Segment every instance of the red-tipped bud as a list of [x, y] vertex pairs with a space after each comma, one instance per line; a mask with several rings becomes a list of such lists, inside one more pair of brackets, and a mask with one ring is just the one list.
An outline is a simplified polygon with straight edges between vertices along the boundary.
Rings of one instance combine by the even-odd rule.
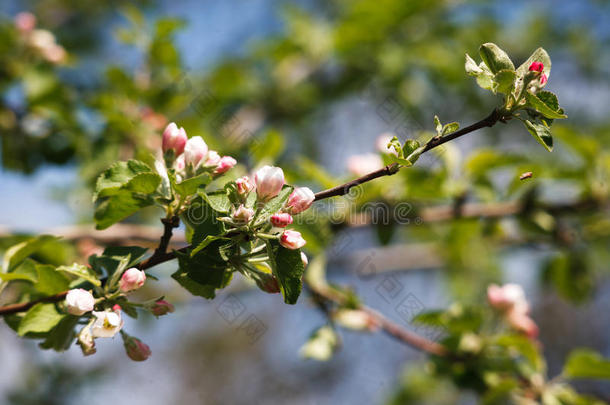
[[532, 71], [543, 72], [544, 68], [544, 64], [541, 62], [533, 62], [529, 67], [529, 71]]
[[300, 232], [292, 230], [285, 230], [282, 234], [280, 238], [280, 244], [284, 247], [288, 249], [298, 249], [305, 245], [306, 241], [302, 237]]
[[178, 128], [174, 122], [170, 122], [165, 129], [162, 136], [162, 149], [164, 153], [170, 150], [174, 150], [176, 156], [181, 155], [183, 152], [188, 139], [185, 130], [182, 128]]
[[150, 308], [151, 313], [156, 316], [161, 316], [174, 312], [174, 307], [172, 304], [165, 300], [157, 300]]
[[274, 227], [285, 227], [293, 222], [293, 220], [292, 216], [288, 213], [277, 213], [272, 215], [270, 220]]
[[150, 357], [151, 353], [149, 346], [144, 343], [139, 339], [125, 334], [123, 340], [124, 338], [124, 345], [127, 355], [131, 360], [136, 361], [144, 361]]

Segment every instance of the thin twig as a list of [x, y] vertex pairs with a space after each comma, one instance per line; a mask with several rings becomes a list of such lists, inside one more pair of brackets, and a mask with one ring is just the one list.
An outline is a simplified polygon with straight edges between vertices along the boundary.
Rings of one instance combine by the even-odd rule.
[[[348, 194], [351, 188], [370, 181], [380, 177], [393, 175], [401, 169], [399, 163], [393, 163], [382, 168], [351, 181], [329, 189], [321, 191], [315, 194], [316, 201], [336, 196], [340, 196]], [[503, 116], [495, 108], [487, 117], [469, 126], [455, 132], [442, 137], [435, 136], [427, 142], [422, 153], [422, 154], [445, 143], [474, 131], [486, 127], [492, 127], [499, 121], [505, 120]]]

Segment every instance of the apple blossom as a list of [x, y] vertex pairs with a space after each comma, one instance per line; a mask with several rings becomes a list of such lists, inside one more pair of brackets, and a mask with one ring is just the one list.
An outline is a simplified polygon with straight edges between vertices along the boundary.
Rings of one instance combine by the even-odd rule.
[[92, 294], [88, 291], [79, 288], [70, 290], [66, 296], [66, 304], [67, 312], [73, 315], [79, 316], [84, 314], [94, 309], [95, 300]]
[[186, 144], [184, 149], [185, 161], [186, 165], [189, 165], [196, 169], [202, 162], [208, 153], [208, 147], [203, 138], [199, 136], [194, 136], [196, 137], [189, 138]]
[[293, 222], [293, 220], [292, 216], [288, 213], [276, 213], [271, 216], [270, 220], [274, 227], [285, 227]]
[[376, 170], [380, 169], [383, 165], [382, 159], [379, 155], [371, 153], [372, 154], [354, 155], [349, 157], [347, 161], [347, 166], [349, 171], [355, 175], [362, 176]]
[[174, 312], [174, 307], [172, 304], [165, 300], [158, 300], [149, 308], [152, 314], [158, 317], [159, 316], [166, 315], [166, 314]]
[[516, 330], [523, 333], [532, 339], [537, 337], [539, 332], [538, 326], [536, 324], [525, 312], [517, 310], [508, 311], [507, 320], [510, 326]]
[[83, 355], [88, 356], [96, 353], [94, 338], [91, 331], [91, 325], [88, 324], [80, 331], [77, 337], [77, 343], [81, 348]]
[[285, 182], [283, 170], [278, 167], [268, 166], [264, 166], [255, 173], [255, 181], [258, 198], [262, 201], [266, 201], [278, 195], [282, 188]]
[[223, 156], [220, 160], [214, 172], [216, 174], [221, 174], [226, 172], [232, 168], [234, 167], [237, 162], [233, 157], [229, 156]]
[[300, 232], [292, 230], [285, 230], [282, 234], [280, 238], [280, 245], [288, 249], [298, 249], [305, 245], [306, 241], [302, 237]]
[[96, 318], [91, 328], [92, 335], [94, 338], [101, 337], [113, 337], [119, 332], [122, 327], [124, 323], [121, 317], [120, 311], [115, 310], [113, 311], [93, 311], [93, 314]]
[[119, 287], [122, 292], [127, 292], [135, 290], [143, 286], [146, 280], [146, 276], [145, 272], [140, 270], [136, 268], [131, 268], [126, 270], [121, 277], [119, 284]]
[[517, 284], [505, 284], [503, 287], [493, 284], [488, 287], [487, 296], [489, 303], [495, 309], [506, 311], [516, 308], [522, 311], [527, 311], [528, 305], [525, 296], [525, 294], [521, 286]]
[[15, 25], [20, 32], [25, 33], [31, 32], [35, 28], [36, 24], [36, 17], [32, 13], [28, 12], [20, 12], [15, 16], [14, 21]]
[[131, 360], [136, 361], [144, 361], [150, 357], [151, 353], [149, 346], [142, 342], [140, 339], [124, 334], [123, 337], [125, 350], [127, 355]]
[[204, 166], [209, 167], [215, 167], [219, 165], [221, 158], [217, 151], [210, 150], [208, 153]]
[[240, 204], [237, 210], [233, 213], [232, 218], [237, 222], [244, 223], [248, 223], [254, 214], [254, 210], [250, 208], [248, 208], [242, 204]]
[[162, 135], [162, 149], [165, 154], [168, 150], [173, 150], [176, 156], [181, 155], [184, 151], [188, 138], [184, 128], [178, 128], [174, 122], [170, 122], [166, 127]]
[[239, 178], [235, 181], [236, 183], [237, 193], [242, 196], [246, 196], [247, 195], [254, 189], [255, 185], [253, 184], [248, 176], [244, 176], [240, 178]]
[[288, 199], [286, 206], [286, 211], [294, 215], [302, 212], [308, 209], [312, 205], [315, 200], [315, 195], [312, 190], [307, 187], [297, 187], [291, 194]]

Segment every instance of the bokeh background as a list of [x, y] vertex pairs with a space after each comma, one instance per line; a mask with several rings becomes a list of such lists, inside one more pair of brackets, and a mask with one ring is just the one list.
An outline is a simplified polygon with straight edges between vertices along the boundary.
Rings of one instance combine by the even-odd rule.
[[[376, 153], [376, 138], [383, 133], [396, 133], [402, 140], [433, 128], [432, 118], [437, 113], [443, 122], [458, 121], [464, 126], [487, 115], [498, 101], [463, 73], [464, 53], [475, 55], [481, 42], [496, 42], [519, 64], [539, 45], [549, 50], [554, 65], [548, 88], [557, 94], [570, 119], [554, 126], [556, 149], [549, 155], [516, 122], [479, 131], [418, 162], [417, 167], [359, 189], [357, 194], [323, 206], [315, 222], [303, 228], [311, 257], [326, 251], [330, 280], [351, 285], [366, 303], [413, 330], [409, 320], [420, 311], [445, 307], [455, 300], [481, 302], [487, 282], [509, 281], [521, 283], [531, 298], [551, 376], [558, 373], [569, 349], [588, 346], [610, 357], [609, 206], [610, 192], [610, 4], [605, 1], [544, 1], [374, 0], [290, 1], [272, 0], [85, 2], [66, 0], [6, 0], [0, 6], [0, 129], [1, 133], [0, 228], [2, 249], [30, 234], [87, 230], [92, 218], [91, 187], [97, 175], [114, 160], [135, 157], [150, 161], [165, 122], [176, 121], [191, 135], [202, 135], [211, 147], [238, 159], [242, 173], [263, 162], [282, 165], [291, 182], [321, 190], [353, 177], [346, 164], [351, 156]], [[457, 404], [477, 403], [473, 395], [443, 386], [431, 389], [425, 380], [417, 387], [428, 398], [394, 396], [401, 386], [414, 391], [423, 355], [381, 334], [342, 332], [342, 349], [325, 364], [299, 358], [299, 348], [326, 319], [304, 295], [296, 306], [283, 305], [279, 296], [263, 294], [238, 281], [212, 301], [189, 297], [168, 277], [176, 265], [168, 264], [151, 271], [162, 279], [140, 293], [144, 300], [162, 291], [178, 307], [175, 313], [158, 321], [144, 317], [126, 322], [126, 329], [152, 346], [153, 356], [144, 363], [129, 362], [119, 341], [99, 341], [97, 355], [84, 359], [76, 346], [62, 354], [40, 350], [35, 342], [19, 339], [5, 324], [0, 324], [0, 403], [13, 404], [259, 404], [404, 403]], [[352, 219], [369, 201], [408, 202], [412, 208], [470, 202], [528, 201], [528, 209], [506, 219], [448, 221], [431, 225], [415, 222], [360, 226]], [[57, 61], [26, 48], [14, 25], [14, 17], [23, 10], [34, 13], [39, 28], [48, 29], [67, 53]], [[49, 261], [77, 260], [100, 244], [119, 241], [83, 238], [80, 233], [58, 246]], [[151, 210], [128, 220], [128, 224], [157, 226], [159, 212]], [[222, 306], [226, 299], [238, 301], [244, 310], [236, 320], [223, 316]], [[610, 387], [590, 382], [576, 387], [601, 398], [610, 398]], [[253, 316], [265, 327], [253, 335], [242, 325]], [[543, 209], [542, 204], [574, 205], [560, 214]], [[530, 182], [516, 180], [524, 170], [535, 173]], [[142, 240], [152, 246], [158, 230]], [[407, 312], [400, 309], [405, 300], [412, 304]]]

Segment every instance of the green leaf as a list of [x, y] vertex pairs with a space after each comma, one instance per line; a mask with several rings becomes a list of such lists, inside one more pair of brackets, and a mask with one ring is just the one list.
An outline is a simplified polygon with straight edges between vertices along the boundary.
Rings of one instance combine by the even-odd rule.
[[192, 257], [202, 250], [206, 248], [210, 243], [215, 241], [218, 240], [222, 240], [229, 241], [232, 239], [213, 235], [207, 235], [204, 240], [200, 243], [190, 252], [190, 256]]
[[501, 70], [506, 69], [510, 70], [514, 70], [515, 68], [512, 62], [506, 53], [495, 44], [493, 43], [485, 43], [479, 48], [479, 52], [481, 57], [484, 62], [488, 67], [493, 74], [497, 73]]
[[514, 88], [516, 77], [516, 71], [512, 70], [503, 69], [496, 73], [494, 77], [495, 87], [495, 91], [502, 93], [507, 95], [511, 93]]
[[94, 270], [87, 266], [75, 263], [69, 266], [59, 266], [56, 271], [62, 271], [74, 275], [87, 281], [96, 286], [101, 286], [101, 282], [98, 278], [98, 274], [96, 274]]
[[10, 272], [18, 266], [24, 260], [44, 247], [47, 243], [56, 241], [60, 238], [49, 235], [42, 235], [25, 241], [24, 241], [9, 248], [5, 253], [3, 259], [3, 271], [6, 273]]
[[70, 281], [52, 265], [48, 265], [36, 264], [35, 267], [38, 274], [38, 281], [34, 286], [38, 292], [47, 295], [52, 295], [68, 290]]
[[530, 106], [544, 116], [551, 119], [563, 119], [568, 117], [564, 114], [552, 108], [557, 103], [556, 97], [554, 100], [547, 94], [544, 95], [545, 99], [549, 101], [550, 105], [548, 104], [537, 96], [527, 91], [525, 93], [528, 104]]
[[524, 336], [520, 335], [503, 335], [497, 339], [496, 343], [502, 346], [516, 350], [519, 353], [524, 357], [537, 372], [542, 372], [545, 368], [545, 363], [536, 346], [531, 340]]
[[222, 251], [227, 245], [232, 245], [231, 241], [227, 242], [223, 240], [214, 240], [206, 245], [206, 247], [191, 257], [190, 253], [175, 252], [179, 263], [179, 270], [171, 276], [193, 294], [202, 296], [206, 298], [215, 298], [215, 289], [224, 288], [230, 281], [233, 275], [229, 270], [229, 266]]
[[214, 192], [210, 193], [200, 192], [200, 196], [207, 202], [214, 211], [225, 214], [229, 212], [232, 204], [225, 190], [221, 190]]
[[32, 332], [40, 333], [47, 332], [54, 328], [66, 315], [60, 314], [56, 309], [54, 304], [47, 304], [39, 303], [30, 308], [20, 322], [17, 332], [20, 337]]
[[553, 147], [553, 141], [552, 136], [548, 127], [543, 124], [533, 123], [528, 120], [525, 120], [524, 123], [527, 129], [534, 138], [550, 152], [552, 151]]
[[415, 163], [419, 158], [422, 153], [423, 153], [425, 146], [421, 146], [416, 149], [409, 155], [408, 155], [406, 159], [411, 165]]
[[293, 250], [284, 248], [276, 240], [267, 241], [267, 248], [273, 273], [277, 278], [280, 285], [280, 290], [284, 298], [284, 302], [288, 304], [296, 304], [302, 288], [302, 278], [305, 269], [301, 257], [300, 249]]
[[76, 335], [74, 329], [78, 323], [79, 317], [67, 315], [49, 332], [46, 338], [39, 346], [44, 349], [52, 349], [56, 351], [61, 352], [69, 349]]
[[459, 123], [455, 122], [453, 122], [443, 126], [441, 134], [443, 136], [450, 134], [458, 130], [459, 128]]
[[202, 173], [197, 176], [184, 180], [177, 184], [175, 176], [173, 173], [168, 172], [169, 179], [172, 187], [175, 192], [184, 197], [190, 196], [196, 193], [198, 189], [202, 186], [207, 186], [212, 180], [212, 176], [208, 173]]
[[153, 195], [161, 182], [161, 178], [157, 173], [152, 171], [149, 166], [142, 162], [135, 160], [130, 160], [126, 162], [117, 162], [99, 176], [97, 182], [93, 200], [96, 204], [95, 217], [97, 229], [104, 229], [121, 220], [133, 214], [139, 210], [154, 203]]
[[587, 349], [579, 349], [571, 352], [564, 366], [562, 375], [568, 378], [581, 378], [604, 379], [610, 379], [610, 360], [606, 359], [597, 352]]
[[420, 147], [420, 143], [416, 140], [412, 139], [407, 139], [404, 144], [403, 147], [402, 152], [403, 150], [403, 156], [408, 156], [412, 153], [418, 148]]
[[465, 56], [465, 69], [466, 73], [473, 76], [477, 76], [484, 72], [483, 71], [476, 63], [467, 53]]
[[530, 65], [534, 62], [542, 62], [544, 66], [543, 73], [547, 75], [547, 77], [550, 76], [551, 64], [551, 60], [547, 52], [542, 48], [537, 48], [534, 52], [524, 63], [517, 68], [517, 76], [523, 78], [529, 70]]
[[[93, 198], [94, 203], [99, 198], [111, 196], [118, 193], [134, 180], [133, 188], [138, 188], [143, 185], [141, 183], [147, 183], [147, 176], [152, 175], [159, 176], [145, 163], [137, 160], [130, 160], [126, 162], [116, 162], [98, 177]], [[142, 179], [138, 176], [144, 176]]]
[[216, 236], [220, 235], [224, 232], [225, 228], [223, 223], [217, 219], [217, 218], [223, 214], [215, 210], [214, 210], [207, 200], [200, 196], [193, 200], [190, 205], [188, 210], [181, 217], [188, 228], [192, 229], [192, 234], [190, 238], [190, 242], [193, 246], [197, 246], [208, 236]]
[[403, 152], [400, 142], [396, 136], [393, 136], [387, 146], [392, 148], [395, 150], [399, 157], [402, 156]]
[[338, 347], [339, 343], [339, 339], [336, 333], [332, 327], [325, 325], [314, 332], [308, 340], [301, 348], [299, 352], [302, 357], [322, 361], [326, 361], [330, 359]]
[[24, 281], [29, 281], [35, 283], [38, 281], [38, 273], [35, 266], [36, 262], [30, 259], [25, 259], [19, 266], [9, 273], [0, 273], [0, 280], [7, 281], [19, 280]]
[[440, 136], [442, 132], [443, 128], [443, 126], [440, 121], [439, 117], [435, 115], [434, 117], [434, 121], [435, 129], [438, 135]]
[[493, 91], [494, 87], [494, 75], [490, 72], [484, 71], [483, 73], [478, 76], [477, 76], [476, 80], [478, 85], [482, 88], [488, 90]]
[[261, 219], [266, 218], [271, 215], [281, 210], [284, 206], [289, 197], [293, 190], [293, 186], [285, 185], [276, 197], [267, 202], [260, 216]]

